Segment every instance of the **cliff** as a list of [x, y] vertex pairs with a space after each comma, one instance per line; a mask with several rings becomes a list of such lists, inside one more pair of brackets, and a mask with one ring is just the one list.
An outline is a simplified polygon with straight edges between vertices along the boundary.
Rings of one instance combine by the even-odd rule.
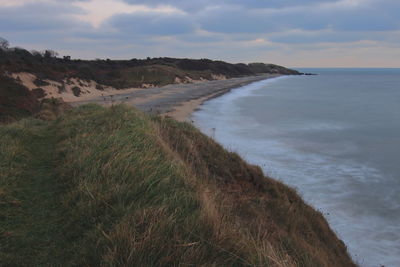
[[71, 59], [68, 55], [62, 58], [56, 57], [57, 53], [48, 50], [44, 52], [30, 51], [20, 48], [0, 48], [0, 122], [7, 122], [19, 119], [24, 116], [36, 114], [41, 108], [42, 99], [53, 98], [74, 99], [83, 95], [98, 96], [114, 94], [118, 89], [132, 89], [156, 87], [177, 83], [190, 83], [201, 81], [224, 79], [270, 73], [271, 74], [299, 75], [303, 73], [277, 65], [260, 63], [244, 64], [234, 64], [206, 59], [152, 58], [142, 59], [120, 60], [89, 60]]
[[46, 265], [111, 266], [189, 265], [244, 266], [354, 266], [342, 241], [338, 239], [321, 214], [303, 202], [294, 190], [273, 179], [264, 176], [260, 168], [246, 163], [237, 154], [227, 151], [189, 124], [155, 116], [148, 116], [132, 108], [120, 105], [105, 108], [94, 105], [87, 105], [67, 111], [55, 120], [45, 121], [30, 118], [0, 127], [0, 202], [0, 238], [1, 242], [0, 261], [4, 266]]

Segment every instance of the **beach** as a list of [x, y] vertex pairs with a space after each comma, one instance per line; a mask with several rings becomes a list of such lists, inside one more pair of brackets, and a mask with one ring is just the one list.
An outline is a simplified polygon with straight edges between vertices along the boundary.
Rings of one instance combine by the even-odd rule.
[[165, 116], [169, 116], [179, 121], [188, 121], [191, 113], [197, 109], [204, 101], [219, 96], [228, 92], [232, 89], [244, 86], [251, 83], [281, 76], [280, 74], [262, 74], [264, 75], [250, 76], [221, 80], [206, 81], [184, 84], [173, 84], [161, 87], [157, 87], [127, 91], [125, 90], [115, 90], [113, 94], [109, 94], [101, 96], [96, 96], [82, 100], [68, 102], [73, 106], [77, 106], [90, 103], [95, 103], [105, 105], [110, 105], [123, 103], [134, 106], [143, 111], [152, 114], [161, 114]]

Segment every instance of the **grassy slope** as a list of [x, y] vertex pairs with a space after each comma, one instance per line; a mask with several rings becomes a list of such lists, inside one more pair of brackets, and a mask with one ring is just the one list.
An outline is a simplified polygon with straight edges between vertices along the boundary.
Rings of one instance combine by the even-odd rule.
[[321, 214], [304, 204], [294, 191], [276, 181], [264, 177], [259, 168], [247, 164], [234, 153], [230, 153], [188, 124], [157, 117], [148, 117], [133, 109], [123, 106], [116, 106], [107, 109], [96, 106], [83, 106], [52, 122], [44, 122], [33, 119], [24, 120], [0, 128], [0, 219], [0, 265], [100, 265], [113, 266], [191, 264], [202, 265], [339, 266], [353, 266], [344, 245], [332, 232]]
[[[144, 83], [159, 86], [174, 83], [176, 77], [183, 79], [188, 76], [192, 79], [198, 79], [201, 77], [205, 79], [212, 79], [212, 75], [223, 75], [229, 78], [243, 76], [254, 75], [264, 73], [276, 73], [292, 75], [297, 75], [301, 73], [278, 65], [270, 64], [257, 63], [249, 64], [231, 64], [226, 62], [201, 59], [155, 58], [123, 60], [73, 60], [50, 57], [45, 57], [38, 55], [33, 55], [29, 51], [19, 48], [4, 50], [0, 50], [0, 74], [4, 72], [12, 73], [27, 72], [34, 74], [40, 79], [49, 79], [64, 83], [63, 79], [78, 78], [86, 80], [93, 80], [100, 84], [111, 86], [119, 89], [124, 88], [139, 87]], [[40, 83], [36, 84], [40, 87]]]
[[38, 97], [35, 92], [30, 90], [9, 77], [2, 76], [0, 72], [0, 122], [7, 122], [15, 120], [25, 116], [31, 115], [39, 110], [40, 104]]
[[[117, 89], [139, 87], [147, 85], [161, 86], [175, 83], [177, 81], [185, 81], [205, 79], [212, 80], [216, 77], [225, 77], [229, 78], [270, 73], [277, 73], [291, 75], [299, 75], [299, 72], [276, 65], [259, 63], [245, 64], [231, 64], [226, 62], [203, 59], [156, 58], [123, 60], [74, 60], [45, 56], [19, 48], [0, 49], [0, 123], [14, 121], [23, 117], [35, 114], [41, 109], [41, 99], [45, 96], [45, 92], [41, 87], [48, 85], [46, 79], [55, 81], [61, 84], [58, 90], [65, 89], [66, 84], [70, 83], [72, 78], [78, 78], [82, 80], [95, 80], [98, 84], [97, 90], [103, 90], [105, 84]], [[20, 81], [12, 79], [8, 76], [13, 73], [20, 73], [26, 72], [36, 76], [34, 83], [38, 88], [30, 90], [22, 85]], [[74, 93], [78, 93], [83, 85], [78, 85]]]

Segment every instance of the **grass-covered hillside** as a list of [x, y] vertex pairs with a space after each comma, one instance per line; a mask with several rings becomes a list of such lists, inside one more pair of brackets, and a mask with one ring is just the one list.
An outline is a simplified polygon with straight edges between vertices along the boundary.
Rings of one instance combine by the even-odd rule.
[[[95, 92], [100, 94], [109, 89], [144, 88], [166, 85], [176, 83], [188, 83], [201, 80], [212, 80], [271, 73], [278, 74], [297, 75], [302, 74], [297, 71], [273, 64], [254, 63], [248, 64], [232, 64], [221, 61], [215, 61], [207, 59], [198, 59], [156, 58], [121, 60], [88, 60], [72, 59], [68, 56], [58, 57], [56, 52], [49, 50], [42, 52], [30, 51], [20, 48], [8, 48], [8, 46], [0, 46], [0, 123], [13, 121], [25, 116], [36, 114], [41, 108], [41, 99], [50, 97], [48, 91], [56, 91], [55, 95], [69, 92], [78, 97], [89, 87], [93, 87]], [[23, 77], [32, 77], [32, 81], [23, 79]]]
[[132, 87], [140, 87], [144, 84], [150, 84], [156, 86], [160, 86], [173, 83], [179, 80], [197, 80], [202, 79], [211, 80], [222, 76], [228, 78], [266, 73], [275, 73], [293, 75], [301, 74], [297, 71], [289, 69], [277, 65], [260, 63], [244, 64], [232, 64], [221, 61], [215, 61], [207, 59], [199, 59], [155, 58], [123, 60], [79, 60], [81, 59], [74, 60], [67, 56], [61, 58], [55, 57], [56, 53], [52, 51], [48, 51], [41, 53], [35, 51], [31, 52], [20, 48], [10, 48], [8, 49], [0, 49], [0, 72], [16, 73], [25, 72], [31, 73], [38, 77], [37, 87], [41, 87], [41, 81], [46, 79], [63, 82], [65, 79], [76, 78], [87, 80], [92, 80], [100, 84], [120, 89]]
[[163, 266], [186, 265], [227, 266], [354, 266], [344, 245], [334, 234], [321, 214], [304, 203], [295, 191], [280, 183], [263, 175], [260, 168], [247, 164], [236, 154], [227, 151], [190, 125], [165, 118], [147, 116], [136, 110], [125, 106], [103, 107], [88, 105], [71, 110], [52, 122], [30, 118], [0, 127], [0, 266]]
[[43, 98], [44, 94], [43, 90], [39, 88], [30, 90], [14, 79], [10, 77], [0, 74], [0, 124], [9, 123], [20, 119], [26, 117], [34, 115], [37, 117], [44, 119], [52, 119], [65, 110], [70, 108], [70, 106], [62, 101], [62, 99], [48, 98]]
[[40, 107], [40, 103], [39, 99], [41, 96], [39, 90], [31, 91], [27, 88], [13, 79], [9, 77], [0, 74], [0, 123], [15, 120], [22, 117], [31, 115], [39, 111]]

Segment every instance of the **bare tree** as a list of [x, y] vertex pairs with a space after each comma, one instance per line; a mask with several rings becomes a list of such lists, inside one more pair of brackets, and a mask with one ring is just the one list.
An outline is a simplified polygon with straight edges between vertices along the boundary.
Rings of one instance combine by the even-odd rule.
[[39, 58], [44, 56], [42, 54], [40, 51], [35, 50], [31, 50], [31, 52], [30, 53], [34, 56]]
[[54, 58], [58, 56], [58, 52], [57, 52], [53, 50], [45, 50], [44, 55], [45, 58]]
[[5, 39], [1, 37], [0, 38], [0, 49], [5, 50], [7, 50], [9, 46], [9, 42]]

